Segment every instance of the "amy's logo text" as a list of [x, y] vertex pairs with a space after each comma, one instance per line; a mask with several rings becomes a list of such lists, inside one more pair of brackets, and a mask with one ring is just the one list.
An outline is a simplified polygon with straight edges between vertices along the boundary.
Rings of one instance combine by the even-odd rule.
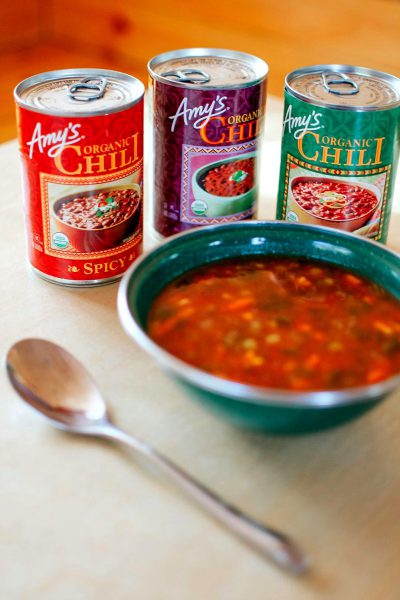
[[320, 122], [322, 114], [314, 110], [309, 114], [301, 116], [292, 116], [292, 105], [289, 105], [286, 112], [283, 123], [283, 131], [284, 133], [287, 127], [289, 133], [293, 133], [294, 138], [298, 139], [303, 136], [306, 131], [316, 131], [323, 127]]
[[29, 149], [29, 157], [32, 158], [35, 150], [37, 150], [43, 154], [47, 150], [48, 156], [53, 158], [62, 153], [63, 149], [67, 146], [71, 145], [83, 139], [79, 131], [81, 124], [77, 124], [69, 123], [65, 128], [46, 134], [42, 133], [42, 126], [41, 122], [38, 122], [35, 127], [31, 140], [27, 142]]
[[191, 124], [196, 129], [200, 129], [205, 125], [207, 125], [211, 118], [222, 114], [229, 110], [225, 103], [228, 97], [217, 95], [216, 99], [209, 103], [189, 108], [187, 97], [183, 98], [176, 113], [168, 118], [172, 120], [171, 127], [171, 131], [174, 132], [178, 121], [181, 117], [185, 126]]

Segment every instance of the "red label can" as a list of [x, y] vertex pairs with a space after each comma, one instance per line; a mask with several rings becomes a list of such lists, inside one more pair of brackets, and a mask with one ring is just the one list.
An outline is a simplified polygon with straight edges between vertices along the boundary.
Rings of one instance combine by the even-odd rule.
[[44, 278], [61, 284], [87, 286], [108, 283], [119, 278], [142, 250], [143, 230], [143, 104], [144, 86], [140, 81], [126, 74], [105, 70], [74, 69], [45, 73], [23, 80], [15, 89], [19, 145], [22, 165], [28, 256], [33, 269]]

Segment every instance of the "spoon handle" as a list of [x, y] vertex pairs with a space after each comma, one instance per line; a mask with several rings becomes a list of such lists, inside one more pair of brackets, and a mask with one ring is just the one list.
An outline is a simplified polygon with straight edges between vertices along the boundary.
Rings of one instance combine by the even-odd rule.
[[126, 444], [141, 454], [146, 456], [152, 463], [157, 465], [161, 471], [165, 473], [189, 495], [196, 500], [202, 507], [206, 509], [217, 519], [229, 528], [244, 540], [280, 566], [293, 573], [299, 574], [307, 569], [308, 562], [304, 554], [290, 538], [283, 534], [258, 522], [224, 500], [215, 493], [149, 445], [117, 428], [110, 424], [100, 433], [104, 436]]

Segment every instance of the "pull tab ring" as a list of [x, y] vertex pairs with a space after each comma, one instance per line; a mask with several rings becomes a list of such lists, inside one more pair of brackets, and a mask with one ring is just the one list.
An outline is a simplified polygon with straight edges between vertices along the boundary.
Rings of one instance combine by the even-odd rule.
[[88, 77], [80, 80], [80, 81], [73, 84], [68, 87], [68, 96], [75, 101], [86, 102], [99, 99], [104, 96], [107, 82], [107, 78], [98, 76], [99, 77]]
[[205, 72], [200, 70], [194, 69], [183, 69], [179, 70], [174, 70], [162, 73], [161, 72], [161, 77], [172, 78], [182, 83], [203, 84], [210, 82], [210, 76]]
[[[359, 92], [359, 87], [357, 83], [351, 79], [347, 74], [341, 73], [329, 72], [331, 73], [322, 73], [323, 85], [326, 90], [330, 93], [343, 96], [346, 95], [353, 95]], [[351, 90], [347, 87], [340, 90], [334, 89], [329, 86], [336, 85], [350, 86]]]

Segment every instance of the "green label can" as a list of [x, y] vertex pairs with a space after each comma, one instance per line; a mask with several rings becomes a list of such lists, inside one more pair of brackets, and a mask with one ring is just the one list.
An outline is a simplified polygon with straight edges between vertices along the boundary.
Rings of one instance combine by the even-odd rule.
[[287, 77], [285, 83], [285, 99], [280, 177], [276, 219], [333, 227], [383, 242], [386, 242], [399, 150], [400, 128], [400, 80], [388, 74], [359, 67], [340, 65], [321, 65], [292, 71]]

